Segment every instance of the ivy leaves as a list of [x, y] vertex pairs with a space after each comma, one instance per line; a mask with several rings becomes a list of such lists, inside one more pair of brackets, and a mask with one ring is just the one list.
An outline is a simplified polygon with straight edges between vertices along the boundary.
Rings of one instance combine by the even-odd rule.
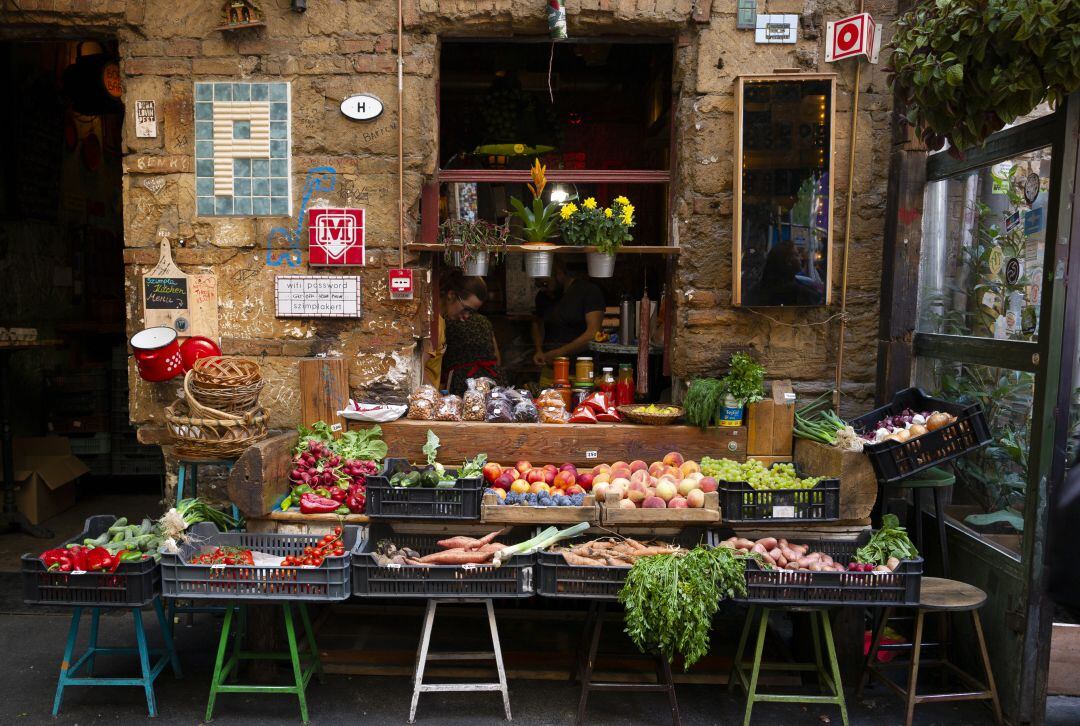
[[981, 145], [985, 138], [1046, 100], [1055, 105], [1080, 86], [1080, 3], [1072, 0], [933, 0], [921, 3], [898, 19], [888, 70], [908, 122], [914, 126], [923, 142], [932, 150], [941, 149], [947, 140], [952, 154], [958, 156], [963, 149]]

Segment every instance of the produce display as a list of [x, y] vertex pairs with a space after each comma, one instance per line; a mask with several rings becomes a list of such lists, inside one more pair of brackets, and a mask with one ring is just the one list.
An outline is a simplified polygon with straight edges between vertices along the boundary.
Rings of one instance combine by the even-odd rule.
[[239, 565], [254, 566], [254, 558], [251, 550], [234, 547], [217, 547], [212, 550], [192, 557], [188, 564], [205, 565]]
[[121, 550], [113, 552], [103, 546], [88, 546], [72, 544], [66, 547], [47, 550], [41, 554], [39, 558], [50, 572], [72, 573], [85, 572], [102, 572], [115, 573], [122, 562], [132, 562], [149, 558], [151, 554], [136, 550], [135, 551]]
[[381, 438], [381, 428], [377, 425], [363, 431], [347, 431], [337, 438], [325, 422], [317, 422], [311, 429], [301, 426], [299, 442], [294, 450], [289, 474], [290, 492], [282, 501], [280, 507], [284, 512], [298, 505], [302, 514], [336, 513], [340, 515], [364, 513], [366, 508], [366, 478], [378, 472], [378, 461], [385, 457], [388, 448]]
[[761, 490], [807, 489], [815, 487], [822, 477], [799, 477], [791, 463], [778, 463], [769, 467], [758, 460], [750, 458], [742, 463], [727, 459], [714, 459], [706, 456], [702, 458], [700, 466], [703, 473], [720, 481], [729, 482], [746, 482], [754, 489]]
[[599, 501], [607, 501], [609, 494], [615, 494], [619, 507], [624, 509], [645, 508], [704, 508], [706, 499], [704, 494], [717, 491], [718, 485], [716, 478], [703, 474], [697, 462], [685, 459], [680, 452], [669, 452], [661, 460], [648, 464], [642, 460], [598, 465], [592, 469], [591, 489]]
[[620, 538], [606, 537], [583, 542], [572, 546], [552, 547], [547, 551], [562, 555], [567, 564], [577, 566], [603, 566], [630, 567], [641, 557], [674, 553], [680, 549], [677, 545], [657, 541], [641, 542], [631, 538]]
[[867, 544], [857, 550], [855, 560], [865, 565], [886, 566], [893, 571], [899, 561], [918, 557], [919, 553], [909, 538], [905, 529], [899, 525], [899, 520], [895, 515], [887, 514], [882, 517], [882, 526], [871, 538]]
[[304, 547], [302, 555], [289, 555], [284, 557], [281, 564], [287, 567], [291, 566], [298, 567], [302, 566], [317, 567], [321, 565], [326, 557], [335, 556], [343, 556], [345, 552], [342, 536], [342, 527], [336, 526], [332, 532], [325, 535], [316, 545]]
[[589, 523], [583, 522], [563, 530], [553, 527], [549, 527], [536, 536], [519, 544], [507, 546], [496, 541], [497, 537], [507, 532], [506, 528], [494, 531], [479, 538], [456, 536], [438, 541], [439, 550], [423, 556], [411, 548], [398, 546], [388, 539], [380, 540], [371, 555], [378, 565], [383, 567], [404, 565], [415, 566], [448, 565], [452, 566], [489, 564], [498, 567], [515, 556], [545, 549], [560, 541], [577, 536], [589, 528]]
[[871, 430], [863, 434], [862, 438], [869, 443], [881, 443], [887, 441], [905, 442], [941, 428], [955, 422], [957, 417], [941, 411], [929, 411], [917, 412], [905, 408], [901, 413], [894, 416], [887, 416], [876, 423]]
[[481, 453], [474, 458], [466, 461], [456, 470], [450, 470], [437, 461], [440, 440], [435, 433], [428, 429], [425, 445], [421, 448], [427, 459], [427, 465], [422, 468], [396, 472], [389, 479], [389, 484], [396, 488], [455, 488], [459, 479], [468, 479], [480, 477], [487, 460], [486, 454]]

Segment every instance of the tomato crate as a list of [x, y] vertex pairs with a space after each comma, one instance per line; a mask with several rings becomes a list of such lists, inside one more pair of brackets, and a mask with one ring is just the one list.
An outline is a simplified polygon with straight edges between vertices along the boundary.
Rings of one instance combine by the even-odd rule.
[[[539, 571], [539, 592], [543, 597], [604, 600], [616, 601], [632, 566], [607, 566], [569, 565], [561, 553], [544, 551], [537, 554], [537, 567]], [[670, 540], [684, 548], [692, 548], [700, 544], [715, 544], [712, 531], [699, 527], [687, 527]], [[588, 534], [565, 542], [560, 542], [558, 546], [571, 546], [597, 538]]]
[[[366, 514], [372, 518], [407, 519], [438, 519], [479, 520], [481, 511], [482, 476], [456, 480], [454, 487], [441, 488], [425, 487], [395, 487], [390, 484], [390, 478], [397, 473], [410, 471], [414, 468], [407, 459], [385, 459], [383, 472], [366, 478]], [[450, 473], [457, 473], [451, 468]]]
[[741, 523], [767, 522], [771, 523], [794, 522], [819, 522], [839, 520], [840, 482], [839, 478], [822, 478], [813, 488], [799, 489], [755, 489], [747, 482], [734, 482], [720, 481], [717, 486], [720, 497], [722, 518], [724, 522]]
[[358, 527], [350, 525], [344, 527], [342, 537], [345, 555], [327, 557], [319, 567], [299, 567], [275, 565], [203, 565], [189, 564], [190, 560], [204, 550], [219, 547], [241, 548], [278, 557], [302, 555], [305, 547], [315, 546], [321, 539], [319, 535], [243, 532], [221, 532], [211, 523], [199, 523], [189, 530], [190, 541], [181, 546], [178, 554], [162, 554], [162, 585], [165, 596], [189, 599], [292, 601], [340, 601], [348, 598], [350, 593], [350, 553], [357, 541]]
[[909, 388], [898, 392], [890, 403], [849, 422], [858, 434], [871, 433], [875, 424], [885, 417], [897, 415], [905, 409], [916, 411], [941, 411], [957, 417], [953, 423], [904, 442], [892, 441], [864, 445], [864, 451], [871, 461], [879, 481], [886, 484], [901, 481], [942, 463], [956, 458], [985, 446], [992, 439], [985, 415], [980, 403], [960, 404], [931, 397], [919, 388]]
[[[380, 541], [388, 539], [400, 548], [410, 547], [423, 556], [439, 551], [438, 541], [459, 534], [479, 537], [492, 530], [488, 528], [437, 534], [424, 534], [394, 530], [388, 523], [373, 523], [369, 528], [366, 539], [355, 546], [352, 558], [354, 597], [430, 598], [437, 597], [488, 598], [528, 598], [535, 593], [534, 576], [535, 554], [519, 555], [498, 567], [491, 565], [379, 565], [373, 555]], [[535, 530], [528, 527], [513, 527], [508, 534], [499, 536], [496, 540], [508, 545], [523, 542], [534, 534]]]
[[[924, 560], [920, 557], [910, 560], [903, 560], [895, 571], [886, 573], [864, 572], [820, 572], [765, 569], [755, 560], [747, 559], [745, 574], [747, 594], [744, 600], [753, 604], [822, 605], [865, 605], [916, 606], [919, 601]], [[870, 534], [866, 531], [856, 540], [825, 540], [799, 539], [797, 544], [807, 544], [811, 551], [823, 552], [845, 567], [854, 559], [856, 550], [869, 540]]]
[[[152, 557], [142, 561], [121, 563], [115, 573], [91, 572], [80, 574], [50, 572], [36, 553], [26, 553], [20, 558], [25, 603], [38, 605], [95, 607], [139, 607], [151, 603], [161, 592], [161, 567]], [[118, 519], [113, 515], [93, 515], [86, 520], [84, 530], [61, 545], [82, 544], [86, 538], [96, 538], [105, 533]]]

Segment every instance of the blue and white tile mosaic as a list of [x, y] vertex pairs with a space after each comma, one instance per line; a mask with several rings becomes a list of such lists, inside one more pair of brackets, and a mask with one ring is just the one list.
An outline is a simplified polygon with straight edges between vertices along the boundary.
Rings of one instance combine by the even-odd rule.
[[202, 216], [291, 216], [290, 85], [286, 82], [257, 83], [201, 82], [195, 84], [195, 130], [197, 215]]

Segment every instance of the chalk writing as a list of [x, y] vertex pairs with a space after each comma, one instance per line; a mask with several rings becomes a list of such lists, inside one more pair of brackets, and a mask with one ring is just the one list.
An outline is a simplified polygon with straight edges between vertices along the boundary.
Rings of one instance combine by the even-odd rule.
[[187, 280], [183, 278], [159, 277], [145, 277], [144, 282], [144, 297], [146, 309], [186, 309], [188, 305], [188, 295]]
[[[297, 267], [302, 263], [301, 236], [307, 208], [314, 192], [329, 192], [334, 190], [336, 182], [336, 170], [329, 166], [319, 166], [311, 169], [305, 175], [304, 191], [294, 230], [283, 227], [272, 228], [269, 233], [266, 254], [266, 265], [274, 267], [286, 264], [290, 267]], [[275, 240], [287, 242], [288, 250], [284, 252], [275, 252], [274, 247]]]

